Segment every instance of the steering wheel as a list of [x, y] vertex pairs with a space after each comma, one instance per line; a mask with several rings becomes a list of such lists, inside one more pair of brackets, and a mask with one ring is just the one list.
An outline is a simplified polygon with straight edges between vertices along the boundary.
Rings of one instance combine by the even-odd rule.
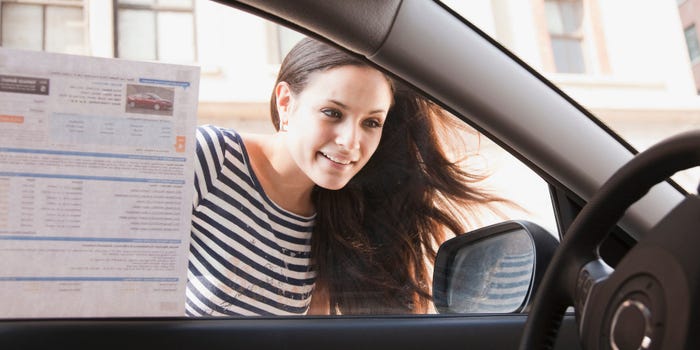
[[575, 219], [554, 256], [539, 288], [526, 324], [520, 346], [521, 350], [553, 348], [559, 326], [567, 307], [574, 306], [579, 335], [584, 349], [700, 349], [700, 265], [700, 196], [689, 195], [669, 213], [626, 254], [614, 270], [602, 261], [597, 251], [606, 234], [622, 216], [627, 208], [643, 196], [655, 185], [681, 170], [700, 165], [700, 131], [692, 131], [669, 138], [640, 153], [615, 173], [601, 188]]

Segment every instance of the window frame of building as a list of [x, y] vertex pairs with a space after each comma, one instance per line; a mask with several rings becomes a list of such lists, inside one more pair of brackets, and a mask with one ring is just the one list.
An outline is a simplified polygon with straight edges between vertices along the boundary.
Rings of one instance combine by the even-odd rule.
[[684, 28], [684, 35], [689, 56], [689, 58], [692, 63], [696, 63], [700, 61], [700, 44], [698, 38], [696, 27], [694, 22], [688, 26]]
[[[538, 38], [542, 63], [542, 71], [550, 73], [596, 75], [611, 75], [611, 66], [608, 56], [601, 16], [598, 0], [532, 0], [534, 20], [537, 26]], [[552, 35], [549, 28], [545, 2], [549, 1], [564, 2], [562, 3], [578, 1], [582, 2], [582, 20], [581, 27], [576, 34]], [[585, 68], [582, 72], [570, 73], [558, 71], [555, 62], [555, 54], [552, 42], [553, 37], [569, 38], [579, 40], [583, 54], [583, 60]]]
[[[584, 5], [583, 0], [545, 0], [545, 18], [547, 21], [547, 28], [556, 71], [560, 73], [567, 73], [582, 74], [587, 72], [586, 53], [584, 47]], [[555, 18], [547, 9], [552, 7], [556, 8]], [[577, 13], [566, 11], [577, 7]], [[554, 18], [558, 28], [553, 28], [552, 23]], [[566, 15], [568, 14], [575, 16], [576, 18]]]
[[[192, 22], [192, 46], [191, 59], [181, 60], [171, 63], [195, 63], [198, 61], [197, 28], [195, 8], [196, 0], [189, 0], [189, 5], [173, 5], [166, 3], [172, 0], [143, 0], [139, 1], [131, 0], [112, 0], [113, 4], [113, 23], [114, 41], [113, 43], [114, 57], [130, 59], [163, 61], [168, 59], [163, 57], [160, 51], [159, 28], [159, 14], [167, 13], [186, 14], [190, 15]], [[120, 13], [122, 10], [133, 11], [148, 11], [153, 13], [153, 33], [155, 38], [154, 57], [150, 58], [141, 58], [125, 57], [124, 53], [120, 51]], [[151, 4], [145, 3], [150, 1]]]
[[[88, 17], [86, 11], [86, 7], [85, 0], [2, 0], [0, 3], [0, 46], [6, 46], [5, 33], [4, 16], [7, 11], [5, 6], [37, 6], [41, 8], [41, 35], [41, 51], [46, 51], [62, 53], [87, 54], [89, 50], [88, 27]], [[47, 38], [49, 35], [48, 31], [50, 18], [46, 14], [52, 9], [58, 9], [61, 8], [75, 8], [80, 9], [81, 15], [80, 25], [82, 28], [82, 42], [78, 50], [67, 50], [65, 47], [61, 50], [46, 49], [50, 46], [49, 40]], [[21, 49], [35, 49], [37, 48], [21, 47], [15, 47]]]

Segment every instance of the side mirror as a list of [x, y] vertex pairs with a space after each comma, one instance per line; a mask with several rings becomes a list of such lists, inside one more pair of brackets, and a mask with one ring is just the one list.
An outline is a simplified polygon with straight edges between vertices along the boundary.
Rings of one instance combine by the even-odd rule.
[[539, 225], [526, 221], [508, 221], [472, 231], [444, 242], [439, 248], [434, 268], [433, 283], [433, 300], [438, 312], [443, 313], [508, 313], [525, 312], [559, 243], [553, 235]]

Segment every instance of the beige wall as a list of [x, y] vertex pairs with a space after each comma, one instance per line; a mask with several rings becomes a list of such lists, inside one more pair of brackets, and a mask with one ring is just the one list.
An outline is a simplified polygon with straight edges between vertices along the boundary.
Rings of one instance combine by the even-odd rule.
[[203, 101], [199, 103], [198, 112], [198, 125], [210, 124], [258, 133], [273, 133], [274, 129], [270, 120], [269, 113], [268, 103], [262, 102], [257, 103], [253, 102], [209, 102]]
[[[543, 0], [446, 0], [445, 2], [503, 44], [585, 106], [597, 112], [606, 123], [630, 129], [628, 116], [642, 110], [649, 119], [672, 123], [668, 116], [688, 111], [692, 124], [700, 108], [677, 7], [675, 1], [601, 0], [585, 0], [586, 36], [597, 39], [588, 42], [587, 60], [594, 62], [589, 73], [578, 75], [557, 74], [548, 69], [546, 52], [543, 48]], [[267, 103], [278, 67], [271, 51], [274, 25], [252, 16], [211, 1], [196, 0], [195, 5], [199, 65], [201, 69], [199, 119], [200, 124], [210, 123], [262, 132], [272, 132]], [[110, 57], [113, 31], [111, 1], [87, 0], [92, 55]], [[688, 0], [682, 7], [696, 6], [700, 0]]]

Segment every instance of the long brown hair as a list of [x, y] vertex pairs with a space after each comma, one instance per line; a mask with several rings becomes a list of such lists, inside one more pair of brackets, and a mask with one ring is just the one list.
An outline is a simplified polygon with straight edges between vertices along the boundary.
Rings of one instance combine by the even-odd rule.
[[[317, 212], [312, 238], [312, 254], [317, 272], [316, 289], [328, 292], [331, 314], [421, 313], [428, 310], [430, 299], [430, 274], [428, 270], [436, 255], [436, 248], [445, 238], [446, 233], [461, 234], [465, 229], [459, 213], [452, 212], [452, 208], [458, 208], [464, 213], [484, 204], [503, 200], [474, 185], [485, 177], [466, 172], [459, 164], [448, 159], [444, 146], [447, 140], [440, 140], [441, 131], [459, 126], [441, 108], [410, 89], [396, 82], [392, 84], [394, 92], [394, 103], [387, 116], [378, 148], [364, 168], [341, 190], [327, 190], [317, 186], [312, 192], [312, 200]], [[283, 62], [277, 80], [288, 82], [294, 94], [302, 91], [311, 73], [346, 65], [368, 66], [365, 62], [326, 44], [310, 39], [304, 39], [292, 49]], [[279, 129], [274, 92], [271, 101], [272, 122]]]

